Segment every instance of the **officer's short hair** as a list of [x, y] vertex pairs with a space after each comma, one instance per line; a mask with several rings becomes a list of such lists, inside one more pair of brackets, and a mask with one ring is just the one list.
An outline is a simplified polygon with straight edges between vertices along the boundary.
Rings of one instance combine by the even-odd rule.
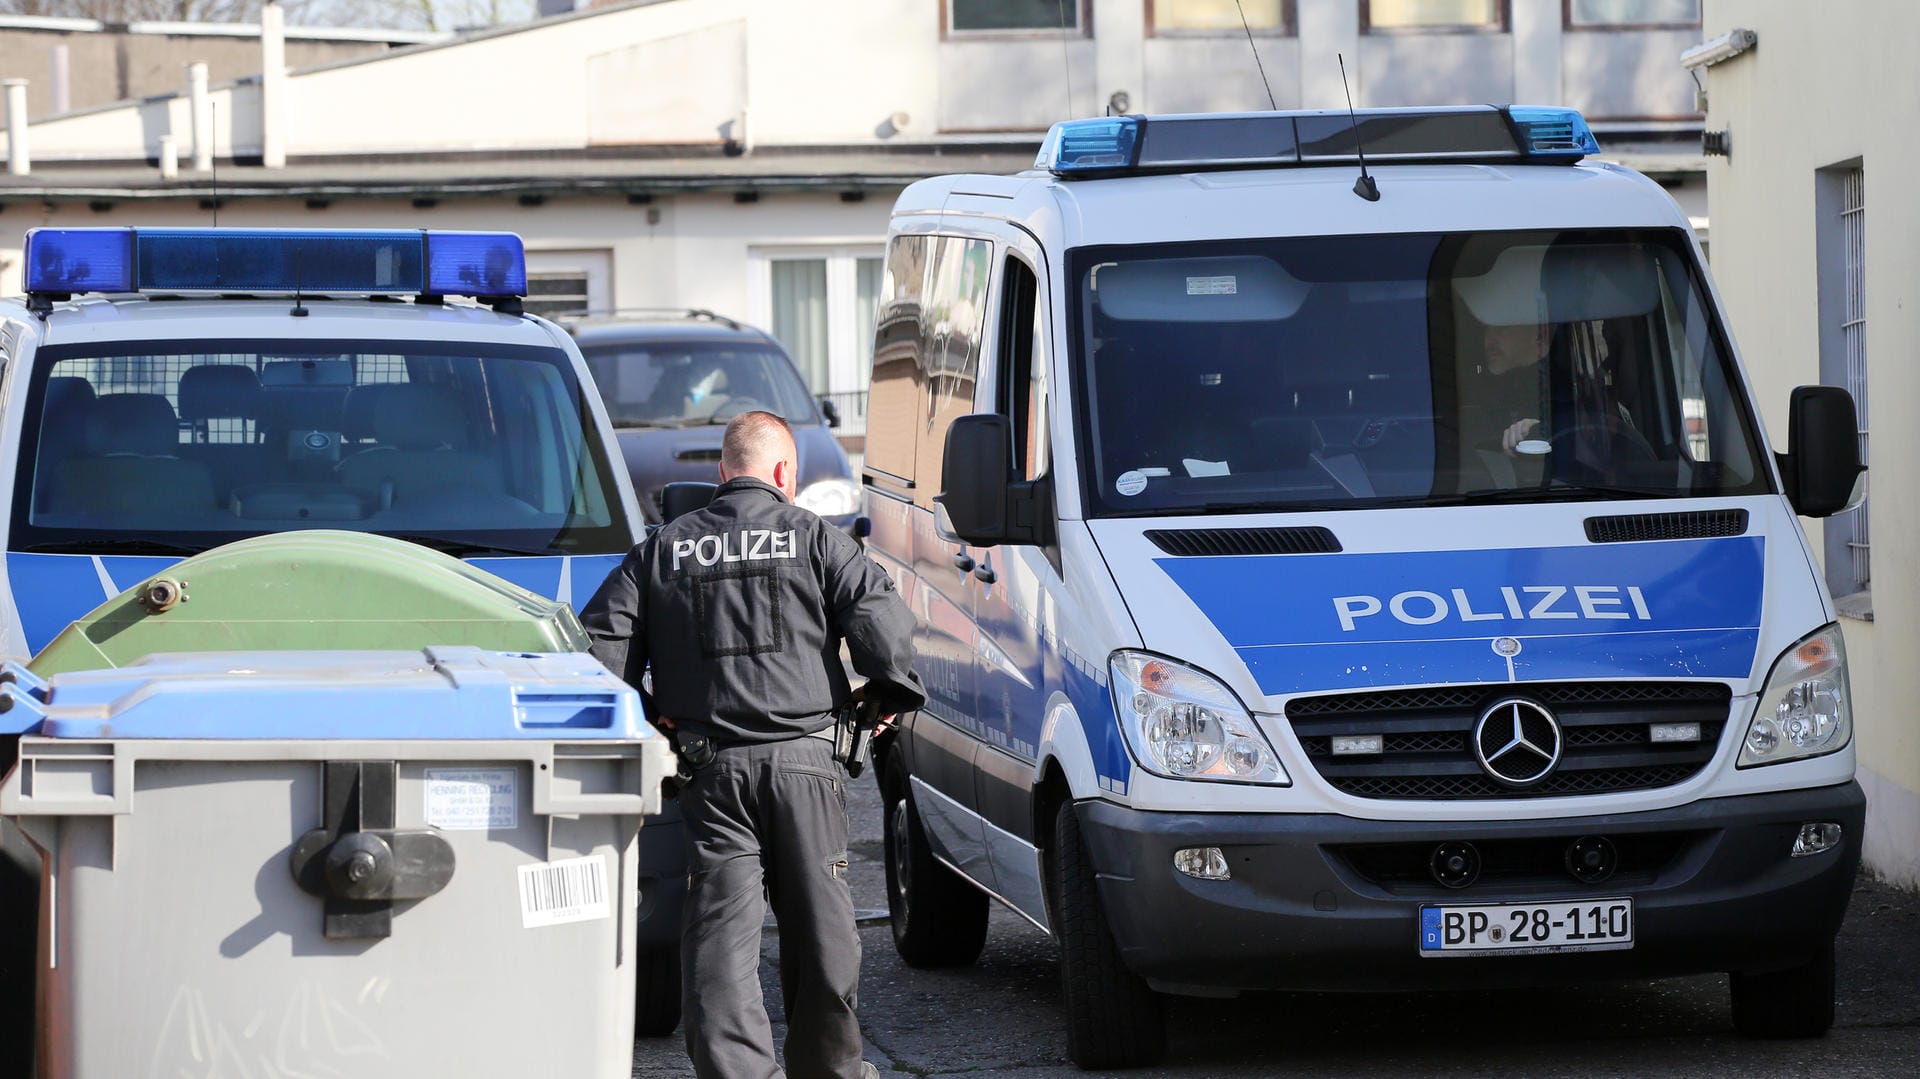
[[765, 411], [749, 411], [736, 416], [728, 423], [723, 436], [721, 465], [730, 474], [736, 475], [768, 465], [788, 447], [794, 445], [794, 438], [789, 423], [779, 416]]

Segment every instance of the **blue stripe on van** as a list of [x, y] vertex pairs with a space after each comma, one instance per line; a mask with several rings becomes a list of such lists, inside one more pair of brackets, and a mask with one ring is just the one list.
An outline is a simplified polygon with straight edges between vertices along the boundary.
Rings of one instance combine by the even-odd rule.
[[[1758, 643], [1764, 583], [1763, 536], [1594, 546], [1338, 555], [1171, 558], [1155, 560], [1238, 652], [1264, 693], [1279, 694], [1410, 684], [1644, 676], [1745, 679], [1751, 672]], [[1509, 660], [1492, 647], [1501, 637], [1518, 641], [1520, 651]]]
[[1070, 656], [1062, 665], [1063, 688], [1082, 726], [1092, 764], [1103, 789], [1125, 795], [1133, 766], [1132, 758], [1125, 744], [1115, 716], [1111, 693], [1104, 676], [1097, 680], [1092, 672], [1084, 669]]

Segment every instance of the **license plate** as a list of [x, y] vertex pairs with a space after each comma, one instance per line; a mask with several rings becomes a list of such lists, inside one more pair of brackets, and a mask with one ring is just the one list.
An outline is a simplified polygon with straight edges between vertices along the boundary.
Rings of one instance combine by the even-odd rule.
[[1633, 901], [1627, 898], [1542, 903], [1420, 907], [1419, 954], [1439, 957], [1494, 954], [1529, 954], [1628, 949], [1633, 946]]

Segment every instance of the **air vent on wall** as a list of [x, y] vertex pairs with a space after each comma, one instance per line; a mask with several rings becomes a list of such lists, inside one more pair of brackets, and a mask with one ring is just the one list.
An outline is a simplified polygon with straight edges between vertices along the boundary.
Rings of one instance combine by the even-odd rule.
[[1317, 526], [1304, 527], [1226, 528], [1163, 530], [1146, 530], [1145, 537], [1167, 553], [1179, 556], [1221, 556], [1334, 553], [1342, 550], [1341, 544], [1329, 529]]
[[1744, 508], [1687, 512], [1590, 517], [1585, 520], [1585, 530], [1589, 541], [1597, 543], [1724, 537], [1743, 535], [1748, 529], [1748, 513]]

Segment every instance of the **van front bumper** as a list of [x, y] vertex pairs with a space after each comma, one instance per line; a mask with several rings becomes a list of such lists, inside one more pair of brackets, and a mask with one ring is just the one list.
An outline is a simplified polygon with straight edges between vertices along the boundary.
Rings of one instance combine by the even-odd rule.
[[[1837, 933], [1852, 891], [1862, 836], [1865, 798], [1856, 782], [1838, 786], [1700, 801], [1654, 812], [1518, 821], [1373, 821], [1334, 815], [1151, 813], [1097, 800], [1075, 806], [1096, 869], [1104, 909], [1126, 964], [1163, 991], [1207, 994], [1241, 989], [1378, 990], [1533, 984], [1790, 968], [1811, 961]], [[1626, 950], [1530, 955], [1422, 957], [1418, 950], [1421, 906], [1573, 902], [1625, 896], [1634, 901], [1634, 943]], [[1604, 836], [1639, 859], [1608, 881], [1584, 885], [1551, 860], [1564, 845], [1586, 836]], [[1423, 851], [1447, 841], [1466, 841], [1485, 853], [1486, 872], [1471, 886], [1449, 889], [1424, 876]], [[1196, 879], [1173, 868], [1175, 850], [1219, 846], [1233, 874], [1230, 880]], [[1808, 857], [1789, 855], [1801, 824], [1836, 821], [1844, 828], [1841, 845]]]

